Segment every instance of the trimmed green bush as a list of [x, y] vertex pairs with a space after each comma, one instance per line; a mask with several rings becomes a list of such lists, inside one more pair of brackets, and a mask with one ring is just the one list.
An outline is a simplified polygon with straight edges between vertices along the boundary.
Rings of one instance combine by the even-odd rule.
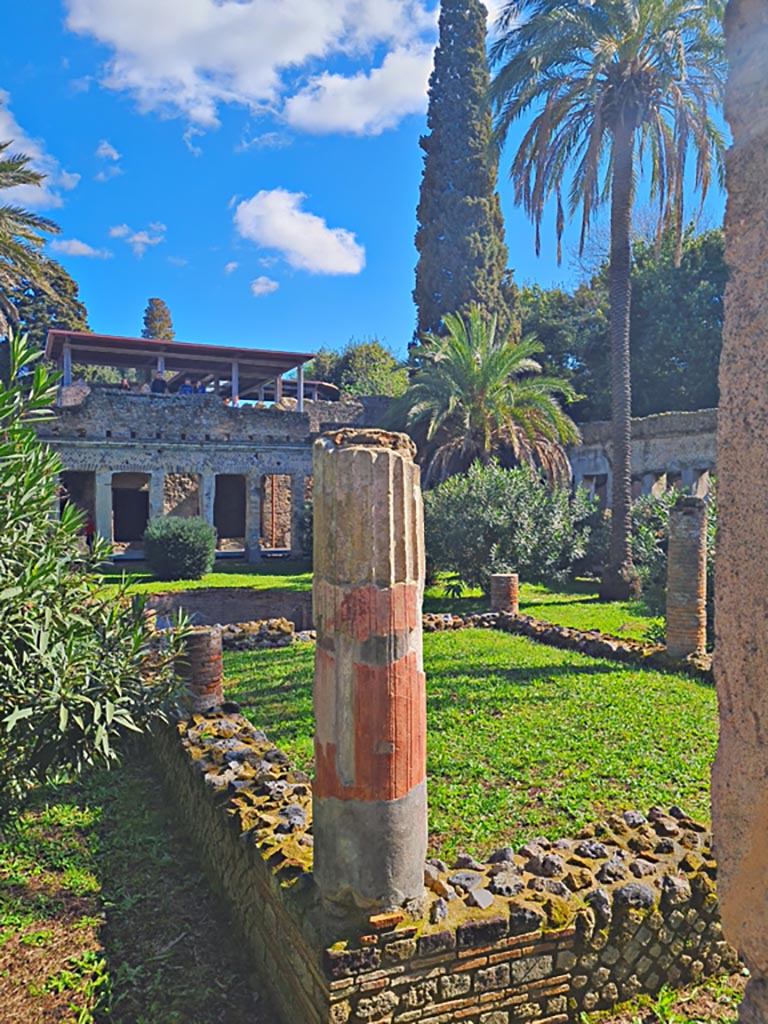
[[474, 462], [466, 475], [454, 476], [433, 490], [425, 493], [425, 536], [428, 561], [431, 571], [454, 573], [462, 584], [487, 590], [491, 573], [515, 571], [527, 582], [553, 583], [567, 579], [575, 563], [585, 557], [595, 504], [581, 488], [574, 495], [562, 488], [550, 488], [536, 472], [528, 467], [510, 470], [501, 468], [495, 461], [486, 466]]
[[211, 570], [215, 559], [216, 532], [213, 526], [200, 517], [169, 517], [150, 520], [143, 537], [146, 562], [155, 576], [162, 580], [199, 579]]

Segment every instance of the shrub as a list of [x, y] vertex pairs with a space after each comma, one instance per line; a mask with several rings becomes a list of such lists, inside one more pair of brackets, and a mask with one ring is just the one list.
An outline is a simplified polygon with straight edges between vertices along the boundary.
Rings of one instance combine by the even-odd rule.
[[186, 579], [198, 579], [210, 571], [215, 560], [216, 534], [215, 528], [200, 517], [169, 517], [150, 520], [143, 537], [145, 556], [149, 568], [156, 577], [163, 580]]
[[50, 511], [58, 505], [60, 458], [38, 441], [31, 423], [49, 417], [57, 378], [37, 362], [32, 372], [20, 376], [23, 367], [32, 367], [39, 354], [23, 339], [10, 338], [10, 344], [0, 343], [10, 365], [6, 384], [0, 383], [0, 819], [22, 800], [30, 786], [63, 771], [77, 771], [87, 764], [108, 763], [118, 758], [126, 731], [141, 732], [154, 717], [163, 717], [177, 690], [172, 664], [182, 635], [170, 634], [162, 651], [153, 648], [153, 639], [144, 622], [142, 602], [132, 604], [123, 590], [106, 598], [101, 592], [103, 582], [94, 569], [109, 554], [106, 545], [97, 539], [91, 554], [82, 542], [83, 513], [70, 503], [57, 520]]
[[502, 469], [496, 461], [484, 466], [476, 461], [465, 475], [453, 477], [425, 495], [425, 532], [428, 561], [436, 572], [454, 572], [462, 583], [487, 589], [491, 573], [513, 571], [529, 582], [558, 583], [568, 576], [575, 562], [585, 556], [589, 532], [589, 521], [594, 514], [594, 503], [582, 489], [572, 495], [562, 488], [549, 488], [532, 468]]

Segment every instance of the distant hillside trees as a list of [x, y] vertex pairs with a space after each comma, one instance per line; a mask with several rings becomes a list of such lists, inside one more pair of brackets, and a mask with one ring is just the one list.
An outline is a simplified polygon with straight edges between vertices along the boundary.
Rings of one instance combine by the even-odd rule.
[[174, 340], [175, 336], [170, 310], [164, 300], [154, 297], [149, 299], [144, 313], [141, 337], [151, 339]]
[[375, 338], [362, 341], [350, 340], [340, 353], [327, 349], [321, 349], [305, 370], [306, 378], [320, 380], [336, 385], [344, 394], [360, 396], [365, 395], [382, 395], [392, 397], [400, 396], [408, 386], [407, 372], [388, 348]]
[[429, 85], [428, 134], [419, 141], [425, 155], [417, 217], [416, 247], [419, 254], [413, 295], [417, 310], [417, 335], [442, 333], [444, 315], [467, 313], [472, 302], [497, 316], [501, 331], [511, 323], [508, 302], [512, 288], [507, 267], [507, 251], [497, 185], [498, 156], [492, 140], [492, 116], [488, 97], [489, 75], [486, 53], [486, 7], [478, 0], [442, 0], [439, 22], [439, 39]]

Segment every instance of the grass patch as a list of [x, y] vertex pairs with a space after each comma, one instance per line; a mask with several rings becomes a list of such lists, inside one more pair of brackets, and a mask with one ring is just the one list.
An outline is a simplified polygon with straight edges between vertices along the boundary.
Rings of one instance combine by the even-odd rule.
[[[595, 629], [621, 637], [643, 639], [650, 628], [664, 622], [660, 617], [651, 616], [641, 602], [600, 602], [598, 598], [598, 585], [594, 580], [577, 579], [552, 590], [542, 585], [526, 583], [520, 585], [520, 612], [555, 624], [583, 630]], [[479, 589], [468, 590], [459, 598], [446, 597], [443, 585], [439, 583], [425, 590], [424, 612], [449, 613], [463, 616], [489, 610], [488, 600]]]
[[[716, 747], [717, 717], [715, 689], [688, 676], [642, 669], [555, 649], [497, 631], [469, 630], [425, 635], [424, 652], [428, 691], [428, 759], [431, 848], [449, 858], [462, 849], [483, 857], [502, 844], [517, 846], [537, 835], [564, 836], [612, 810], [677, 803], [699, 818], [709, 819], [709, 771]], [[302, 644], [287, 649], [225, 654], [228, 695], [242, 704], [244, 712], [303, 768], [312, 771], [312, 695], [313, 649]]]
[[126, 564], [125, 568], [111, 564], [101, 570], [107, 591], [114, 590], [125, 577], [131, 593], [152, 593], [212, 588], [247, 587], [258, 589], [281, 589], [289, 591], [305, 591], [311, 589], [312, 573], [308, 561], [280, 561], [279, 566], [273, 560], [257, 563], [250, 563], [235, 561], [218, 561], [214, 571], [197, 580], [160, 581], [154, 578], [143, 562]]
[[242, 949], [233, 936], [219, 900], [212, 896], [184, 837], [176, 830], [158, 780], [139, 758], [132, 758], [119, 770], [85, 776], [77, 785], [39, 792], [34, 803], [0, 845], [0, 974], [4, 988], [3, 1024], [41, 1024], [56, 1020], [66, 1024], [186, 1024], [193, 1018], [203, 1024], [224, 1020], [237, 1024], [271, 1024], [274, 1018], [249, 985], [249, 968]]

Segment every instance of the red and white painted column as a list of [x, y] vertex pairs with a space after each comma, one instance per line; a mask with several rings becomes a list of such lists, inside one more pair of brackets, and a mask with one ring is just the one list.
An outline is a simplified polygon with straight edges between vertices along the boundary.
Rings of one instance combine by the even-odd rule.
[[393, 907], [422, 895], [427, 833], [426, 756], [426, 702], [422, 652], [422, 604], [424, 581], [423, 512], [415, 447], [407, 436], [383, 431], [343, 429], [318, 439], [314, 448], [314, 564], [313, 610], [317, 636], [314, 690], [316, 771], [313, 794], [314, 876], [324, 898], [361, 907]]

